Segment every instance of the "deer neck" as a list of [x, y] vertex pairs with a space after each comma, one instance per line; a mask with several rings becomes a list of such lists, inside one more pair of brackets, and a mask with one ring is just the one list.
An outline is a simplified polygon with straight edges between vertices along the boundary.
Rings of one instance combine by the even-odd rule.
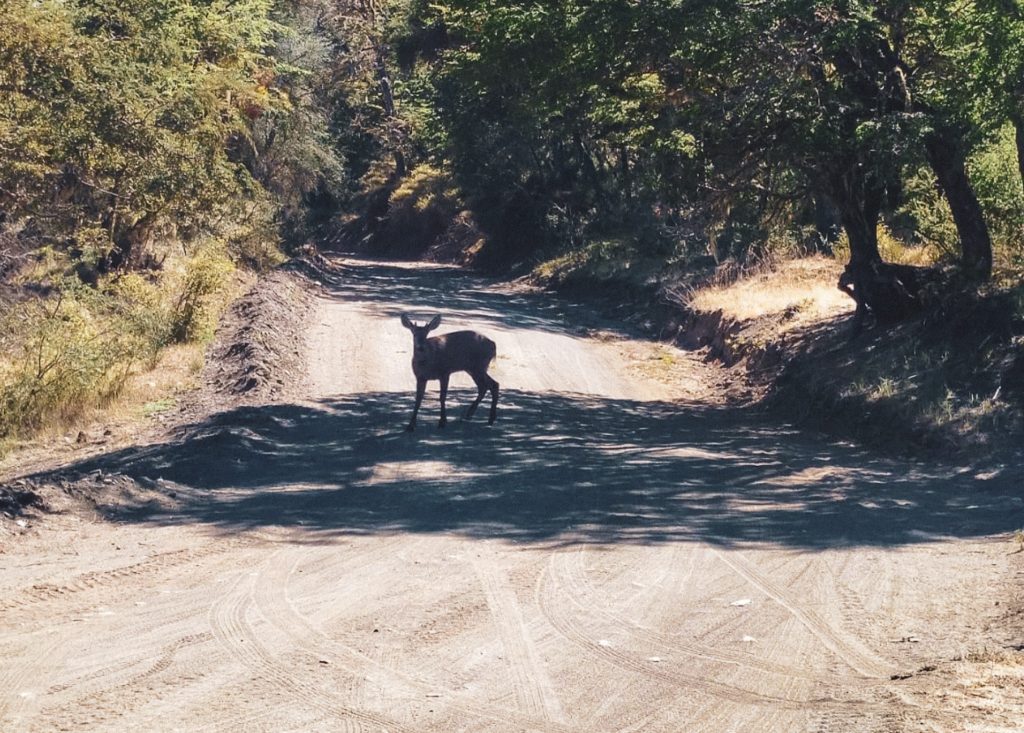
[[437, 349], [437, 345], [429, 340], [422, 345], [414, 345], [414, 349], [412, 363], [414, 373], [425, 376], [435, 371], [435, 368], [438, 360]]

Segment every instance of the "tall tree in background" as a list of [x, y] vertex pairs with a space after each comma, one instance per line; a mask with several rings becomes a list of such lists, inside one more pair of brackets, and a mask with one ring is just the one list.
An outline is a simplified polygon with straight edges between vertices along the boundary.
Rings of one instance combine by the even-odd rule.
[[[13, 1], [5, 6], [0, 35], [0, 86], [5, 90], [0, 105], [0, 144], [7, 151], [0, 176], [5, 183], [4, 206], [34, 217], [40, 225], [53, 220], [66, 232], [73, 232], [78, 250], [89, 254], [104, 269], [134, 266], [158, 226], [197, 220], [251, 185], [244, 169], [230, 161], [227, 142], [233, 137], [248, 135], [250, 121], [264, 110], [286, 105], [288, 101], [264, 81], [274, 66], [264, 51], [275, 26], [270, 19], [271, 0], [249, 0], [229, 5], [186, 2], [80, 0], [65, 3]], [[39, 57], [49, 60], [44, 72]]]
[[[394, 59], [389, 36], [394, 15], [401, 15], [406, 3], [402, 0], [322, 0], [323, 15], [320, 22], [329, 32], [333, 41], [334, 131], [349, 161], [351, 175], [357, 180], [370, 171], [376, 185], [401, 178], [408, 171], [409, 128], [398, 107], [393, 71]], [[388, 158], [392, 159], [386, 173], [371, 170]]]
[[959, 93], [966, 99], [988, 100], [983, 108], [988, 118], [978, 121], [987, 126], [998, 125], [1005, 119], [1013, 125], [1016, 135], [1017, 163], [1022, 185], [1024, 185], [1024, 5], [1018, 0], [976, 0], [972, 3], [948, 8], [949, 33], [950, 46], [955, 50], [959, 71], [956, 82], [959, 86]]
[[583, 236], [600, 237], [641, 229], [652, 208], [681, 196], [687, 182], [685, 172], [695, 152], [695, 141], [676, 120], [663, 61], [670, 48], [672, 2], [627, 3], [579, 1], [494, 3], [457, 0], [419, 7], [417, 20], [423, 28], [443, 24], [449, 47], [435, 68], [436, 136], [431, 142], [436, 154], [451, 161], [460, 186], [474, 197], [485, 224], [509, 252], [522, 256], [545, 241], [581, 242]]
[[[715, 126], [715, 103], [726, 100], [719, 134], [708, 132], [721, 149], [744, 157], [762, 161], [785, 151], [795, 167], [834, 201], [851, 243], [851, 266], [858, 269], [880, 261], [876, 231], [882, 207], [898, 188], [901, 163], [921, 145], [951, 206], [960, 236], [965, 267], [987, 278], [992, 261], [990, 236], [966, 171], [966, 158], [985, 131], [975, 120], [978, 104], [966, 96], [961, 85], [968, 71], [956, 64], [955, 24], [942, 4], [801, 2], [797, 1], [771, 4], [738, 2], [711, 3], [705, 14], [732, 19], [721, 31], [725, 36], [696, 60], [698, 67], [715, 70], [712, 98], [704, 103], [709, 124]], [[711, 23], [706, 19], [696, 26], [703, 31]]]
[[262, 110], [253, 120], [248, 137], [236, 137], [232, 156], [243, 163], [276, 204], [281, 228], [286, 243], [301, 244], [321, 236], [324, 223], [336, 214], [344, 196], [346, 161], [330, 126], [335, 110], [336, 91], [333, 87], [333, 69], [336, 62], [332, 35], [325, 24], [326, 5], [319, 0], [308, 0], [291, 4], [277, 12], [278, 25], [270, 52], [275, 62], [273, 76], [264, 79], [288, 100], [288, 104]]
[[902, 2], [880, 3], [878, 12], [883, 24], [882, 52], [890, 59], [905, 97], [905, 112], [922, 114], [922, 142], [927, 159], [950, 206], [960, 241], [962, 263], [967, 271], [983, 279], [990, 277], [992, 265], [992, 246], [988, 226], [968, 174], [967, 161], [972, 151], [1002, 123], [997, 113], [997, 96], [992, 88], [980, 88], [973, 81], [978, 70], [965, 50], [976, 46], [984, 36], [983, 20], [975, 4], [940, 1], [909, 4]]

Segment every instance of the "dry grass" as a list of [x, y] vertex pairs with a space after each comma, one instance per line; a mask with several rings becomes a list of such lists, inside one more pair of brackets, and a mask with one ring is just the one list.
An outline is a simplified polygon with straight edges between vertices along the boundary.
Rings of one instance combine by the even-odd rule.
[[699, 312], [721, 312], [729, 319], [742, 322], [773, 316], [785, 316], [785, 329], [805, 324], [852, 310], [853, 302], [847, 295], [838, 290], [836, 284], [843, 267], [834, 259], [816, 256], [803, 259], [785, 261], [770, 271], [765, 271], [724, 286], [712, 286], [695, 291], [689, 299], [688, 306]]
[[205, 345], [193, 343], [169, 346], [162, 350], [152, 370], [137, 366], [129, 376], [122, 391], [116, 396], [100, 404], [83, 410], [70, 419], [52, 419], [30, 436], [0, 441], [0, 474], [17, 471], [17, 467], [51, 463], [56, 455], [79, 456], [101, 450], [109, 450], [133, 443], [152, 426], [164, 422], [172, 411], [177, 411], [189, 392], [197, 387], [204, 360]]
[[153, 370], [132, 374], [116, 404], [109, 405], [107, 413], [115, 418], [154, 414], [147, 406], [154, 403], [165, 402], [199, 386], [199, 377], [203, 367], [205, 345], [193, 343], [169, 346], [161, 352], [159, 361]]
[[[12, 402], [21, 412], [10, 412], [8, 429], [0, 442], [0, 459], [10, 452], [34, 452], [47, 445], [60, 446], [69, 443], [106, 443], [105, 429], [113, 427], [118, 434], [134, 433], [151, 420], [162, 421], [165, 413], [177, 408], [180, 395], [198, 386], [204, 359], [205, 345], [224, 306], [254, 284], [255, 275], [245, 269], [222, 274], [212, 286], [200, 292], [187, 322], [200, 326], [187, 342], [167, 344], [163, 337], [140, 345], [135, 350], [93, 357], [92, 352], [79, 351], [69, 352], [66, 344], [89, 343], [89, 328], [102, 334], [134, 334], [137, 327], [151, 330], [158, 335], [166, 332], [166, 320], [181, 308], [172, 308], [174, 294], [187, 286], [189, 273], [183, 263], [173, 262], [165, 270], [163, 288], [133, 274], [111, 281], [110, 292], [117, 295], [84, 295], [97, 298], [104, 297], [129, 305], [122, 315], [113, 316], [101, 309], [88, 307], [89, 299], [70, 314], [81, 318], [77, 321], [55, 322], [56, 334], [49, 334], [46, 354], [57, 353], [66, 369], [44, 385], [50, 390], [34, 402]], [[20, 349], [16, 327], [25, 322], [15, 318], [0, 333], [0, 395], [18, 385], [10, 379], [25, 372], [25, 356]], [[113, 362], [99, 361], [102, 378], [110, 371], [109, 388], [85, 368], [101, 357]], [[52, 307], [51, 301], [39, 301]], [[29, 329], [28, 338], [36, 332]]]
[[945, 695], [946, 701], [965, 706], [992, 727], [974, 729], [1001, 730], [1020, 730], [1019, 726], [1024, 717], [1024, 656], [1019, 652], [1004, 650], [972, 654], [953, 666], [957, 683]]

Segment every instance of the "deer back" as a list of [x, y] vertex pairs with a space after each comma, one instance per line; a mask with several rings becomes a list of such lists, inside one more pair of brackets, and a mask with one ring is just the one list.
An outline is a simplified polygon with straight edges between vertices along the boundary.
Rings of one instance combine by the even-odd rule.
[[473, 331], [460, 331], [427, 338], [423, 350], [413, 352], [413, 371], [420, 379], [436, 379], [454, 372], [465, 371], [472, 373], [485, 372], [491, 360], [496, 356], [496, 344], [488, 338]]

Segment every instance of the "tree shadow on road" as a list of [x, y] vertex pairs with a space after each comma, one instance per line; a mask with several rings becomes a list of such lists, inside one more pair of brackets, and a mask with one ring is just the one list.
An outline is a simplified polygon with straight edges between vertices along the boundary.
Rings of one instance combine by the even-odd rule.
[[293, 528], [295, 541], [317, 541], [336, 535], [380, 533], [444, 533], [536, 543], [650, 543], [700, 541], [725, 545], [755, 543], [806, 549], [852, 546], [886, 546], [982, 536], [1014, 530], [1024, 523], [1021, 500], [1011, 478], [981, 476], [880, 459], [853, 447], [824, 442], [794, 431], [764, 424], [748, 413], [661, 402], [642, 402], [557, 393], [535, 394], [512, 391], [504, 393], [498, 424], [490, 428], [480, 419], [438, 430], [429, 411], [414, 434], [402, 432], [411, 405], [408, 393], [381, 393], [347, 396], [314, 404], [276, 404], [233, 409], [191, 427], [183, 440], [125, 450], [63, 469], [62, 475], [83, 475], [96, 470], [121, 473], [184, 498], [174, 513], [140, 511], [128, 514], [127, 520], [154, 523], [201, 522], [226, 532], [265, 528]]
[[588, 326], [625, 336], [631, 334], [631, 329], [625, 324], [600, 317], [593, 309], [559, 298], [539, 298], [527, 292], [513, 292], [501, 281], [491, 281], [456, 267], [407, 268], [396, 264], [360, 260], [352, 263], [347, 277], [323, 296], [336, 301], [367, 306], [375, 316], [396, 319], [403, 313], [410, 313], [422, 319], [439, 312], [445, 317], [446, 325], [473, 322], [481, 328], [519, 328], [563, 334], [569, 334]]

